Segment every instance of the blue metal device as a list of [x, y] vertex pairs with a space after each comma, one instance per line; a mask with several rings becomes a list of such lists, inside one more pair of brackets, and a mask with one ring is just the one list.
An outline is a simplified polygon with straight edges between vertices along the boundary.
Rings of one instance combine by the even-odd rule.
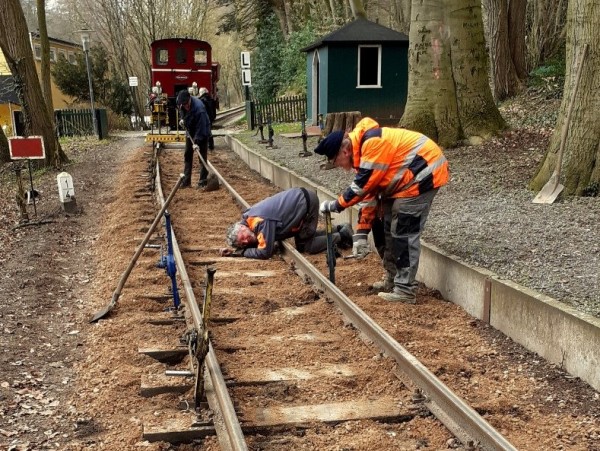
[[172, 292], [173, 298], [174, 308], [178, 310], [180, 303], [180, 299], [177, 284], [176, 275], [177, 269], [173, 253], [173, 248], [171, 232], [171, 223], [169, 211], [164, 212], [167, 241], [167, 251], [166, 255], [161, 252], [161, 258], [157, 266], [157, 267], [165, 269], [168, 275], [171, 279]]

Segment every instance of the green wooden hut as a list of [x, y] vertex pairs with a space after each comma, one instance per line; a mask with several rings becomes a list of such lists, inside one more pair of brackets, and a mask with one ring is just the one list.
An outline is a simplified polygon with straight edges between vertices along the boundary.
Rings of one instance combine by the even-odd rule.
[[358, 18], [301, 50], [307, 53], [307, 115], [313, 124], [317, 123], [318, 114], [352, 111], [360, 111], [363, 117], [368, 116], [378, 120], [383, 126], [397, 123], [404, 111], [407, 96], [408, 76], [408, 36], [366, 19]]

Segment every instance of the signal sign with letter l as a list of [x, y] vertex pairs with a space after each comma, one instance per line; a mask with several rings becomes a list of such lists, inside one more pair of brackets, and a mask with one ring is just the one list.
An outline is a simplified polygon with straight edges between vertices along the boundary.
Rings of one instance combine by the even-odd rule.
[[242, 72], [242, 85], [245, 86], [251, 86], [251, 73], [250, 69], [243, 69]]

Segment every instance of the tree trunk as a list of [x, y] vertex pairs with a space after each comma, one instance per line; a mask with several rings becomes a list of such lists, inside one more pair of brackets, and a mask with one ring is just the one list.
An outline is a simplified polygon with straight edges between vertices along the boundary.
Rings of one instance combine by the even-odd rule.
[[43, 137], [46, 153], [45, 164], [58, 168], [68, 160], [62, 149], [54, 132], [47, 108], [39, 106], [45, 105], [41, 90], [32, 52], [29, 43], [27, 27], [19, 0], [1, 0], [0, 5], [0, 48], [3, 52], [9, 67], [14, 77], [16, 90], [22, 106], [26, 135], [39, 135]]
[[0, 126], [0, 164], [5, 163], [10, 161], [10, 155], [8, 145], [8, 141], [3, 129]]
[[488, 0], [487, 4], [488, 10], [487, 9], [488, 29], [491, 69], [494, 94], [495, 100], [502, 100], [515, 95], [522, 90], [522, 86], [517, 74], [513, 61], [509, 39], [508, 5], [506, 0]]
[[366, 18], [366, 13], [362, 0], [350, 0], [350, 4], [353, 16], [355, 19], [362, 18]]
[[585, 44], [589, 45], [587, 57], [584, 63], [566, 140], [561, 171], [565, 194], [580, 196], [598, 196], [600, 189], [600, 121], [598, 121], [598, 113], [600, 102], [600, 73], [597, 69], [600, 63], [600, 4], [594, 0], [570, 0], [568, 7], [567, 19], [566, 70], [563, 97], [554, 133], [552, 137], [545, 157], [530, 184], [530, 188], [536, 191], [540, 190], [549, 179], [556, 166], [562, 126], [566, 118], [568, 106], [573, 92], [580, 54]]
[[40, 77], [42, 92], [52, 123], [54, 123], [53, 119], [54, 113], [51, 84], [50, 59], [50, 47], [46, 23], [45, 4], [45, 0], [37, 0], [38, 22], [41, 47], [41, 68]]
[[509, 4], [508, 9], [508, 26], [509, 44], [510, 52], [517, 76], [522, 81], [526, 81], [528, 74], [527, 68], [526, 47], [526, 8], [527, 4], [526, 0], [508, 0]]
[[506, 126], [494, 102], [488, 82], [488, 66], [480, 4], [477, 0], [428, 1], [412, 0], [409, 57], [409, 88], [406, 108], [400, 124], [404, 127], [422, 132], [444, 147], [456, 146], [461, 138], [467, 138], [469, 142], [476, 143], [497, 133]]

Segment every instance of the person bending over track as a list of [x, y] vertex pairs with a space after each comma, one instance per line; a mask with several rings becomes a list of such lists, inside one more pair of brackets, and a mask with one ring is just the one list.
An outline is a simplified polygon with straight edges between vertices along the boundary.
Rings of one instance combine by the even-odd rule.
[[[220, 249], [220, 256], [239, 256], [258, 259], [269, 259], [275, 251], [277, 242], [294, 236], [296, 249], [300, 252], [313, 254], [325, 251], [327, 247], [327, 239], [325, 230], [317, 231], [319, 208], [319, 201], [315, 192], [302, 188], [291, 188], [264, 199], [243, 212], [241, 220], [231, 225], [227, 230], [226, 237], [229, 247]], [[344, 224], [336, 227], [333, 236], [333, 242], [343, 248], [351, 248], [353, 231], [350, 224]]]
[[379, 291], [378, 295], [385, 300], [415, 304], [416, 300], [416, 283], [415, 279], [420, 257], [420, 236], [426, 222], [431, 205], [439, 188], [447, 183], [449, 176], [447, 159], [435, 142], [420, 133], [400, 128], [381, 127], [372, 119], [367, 117], [362, 119], [349, 134], [340, 131], [332, 132], [315, 148], [315, 153], [326, 156], [332, 165], [357, 172], [353, 181], [336, 200], [322, 202], [320, 212], [339, 212], [360, 202], [360, 210], [356, 233], [353, 238], [353, 255], [359, 259], [365, 257], [370, 251], [367, 239], [369, 231], [373, 230], [373, 237], [383, 262], [385, 277], [381, 282], [373, 284], [372, 288]]

